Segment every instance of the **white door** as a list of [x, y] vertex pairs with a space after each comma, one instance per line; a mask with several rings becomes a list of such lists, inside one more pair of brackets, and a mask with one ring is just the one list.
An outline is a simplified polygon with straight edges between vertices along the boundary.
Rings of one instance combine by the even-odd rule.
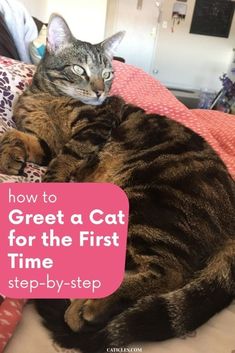
[[106, 21], [106, 37], [118, 31], [125, 30], [126, 34], [116, 54], [116, 55], [125, 58], [126, 63], [134, 65], [141, 68], [150, 74], [154, 74], [152, 64], [153, 66], [157, 39], [161, 10], [161, 5], [163, 0], [155, 1], [157, 0], [108, 0], [107, 16]]

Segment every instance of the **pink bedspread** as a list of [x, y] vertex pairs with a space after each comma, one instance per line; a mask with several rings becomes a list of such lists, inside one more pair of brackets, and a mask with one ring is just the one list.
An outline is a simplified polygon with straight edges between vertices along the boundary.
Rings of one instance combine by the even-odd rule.
[[119, 62], [115, 62], [115, 68], [117, 80], [115, 80], [112, 89], [112, 93], [121, 95], [126, 101], [140, 106], [150, 113], [157, 113], [161, 115], [165, 115], [185, 125], [204, 137], [217, 152], [226, 164], [232, 176], [235, 178], [235, 115], [230, 115], [216, 111], [206, 110], [190, 110], [181, 103], [159, 82], [139, 69]]
[[[182, 104], [164, 87], [157, 81], [142, 71], [131, 66], [118, 62], [114, 62], [116, 74], [111, 93], [119, 95], [129, 102], [143, 107], [147, 112], [156, 113], [167, 116], [182, 123], [202, 135], [214, 148], [225, 162], [232, 176], [235, 178], [235, 116], [229, 115], [215, 111], [197, 110], [189, 110]], [[13, 60], [0, 57], [0, 134], [14, 125], [12, 119], [12, 106], [23, 89], [32, 76], [33, 71], [33, 67]], [[5, 299], [0, 306], [0, 353], [3, 351], [5, 345], [12, 334], [20, 318], [24, 300], [19, 300]], [[26, 170], [27, 177], [14, 177], [0, 174], [0, 182], [33, 182], [40, 181], [40, 176], [43, 171], [41, 167], [29, 164]]]

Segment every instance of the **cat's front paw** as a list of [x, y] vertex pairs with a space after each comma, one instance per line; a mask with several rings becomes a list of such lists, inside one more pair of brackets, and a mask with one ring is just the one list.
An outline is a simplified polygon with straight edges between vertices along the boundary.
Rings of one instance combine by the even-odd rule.
[[84, 321], [82, 315], [82, 311], [83, 305], [86, 301], [87, 300], [77, 299], [73, 301], [67, 309], [64, 316], [64, 319], [67, 324], [71, 329], [72, 331], [77, 332], [83, 327], [84, 323]]
[[102, 299], [77, 300], [73, 301], [66, 311], [64, 317], [65, 321], [71, 329], [72, 331], [77, 332], [84, 328], [87, 328], [95, 325], [102, 326], [107, 322], [109, 318], [119, 311], [116, 304], [113, 300], [112, 296]]
[[64, 182], [69, 182], [70, 180], [70, 173], [69, 173], [61, 167], [62, 168], [55, 168], [55, 166], [51, 165], [49, 167], [42, 178], [42, 182], [50, 183], [55, 182], [55, 183]]
[[71, 181], [72, 175], [72, 174], [76, 168], [77, 164], [77, 161], [67, 155], [63, 154], [59, 155], [51, 161], [45, 174], [42, 179], [42, 182], [67, 182]]
[[24, 169], [26, 164], [27, 156], [26, 150], [23, 141], [16, 136], [13, 131], [6, 132], [1, 139], [0, 144], [0, 170], [4, 173], [10, 175], [23, 175]]
[[58, 174], [56, 170], [52, 169], [48, 169], [45, 173], [42, 178], [42, 182], [50, 183], [53, 182], [63, 182], [65, 181], [63, 177], [62, 179], [59, 174]]
[[42, 182], [48, 182], [46, 183], [55, 182], [64, 182], [68, 181], [68, 171], [61, 156], [57, 156], [57, 157], [53, 159], [50, 163], [46, 172], [42, 178]]

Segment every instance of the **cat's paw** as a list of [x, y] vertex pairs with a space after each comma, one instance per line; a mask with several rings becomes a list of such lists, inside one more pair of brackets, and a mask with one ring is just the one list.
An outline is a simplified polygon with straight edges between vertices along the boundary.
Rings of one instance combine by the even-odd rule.
[[45, 173], [42, 178], [42, 182], [50, 183], [51, 182], [63, 182], [66, 181], [62, 178], [60, 178], [60, 176], [57, 172], [56, 170], [52, 169], [48, 169]]
[[48, 182], [46, 183], [55, 182], [65, 182], [69, 181], [70, 172], [69, 174], [68, 169], [68, 167], [67, 169], [61, 158], [61, 156], [57, 156], [59, 157], [54, 158], [50, 163], [47, 170], [42, 178], [42, 182]]
[[76, 300], [74, 300], [71, 304], [66, 311], [64, 317], [65, 321], [71, 329], [72, 331], [77, 332], [84, 328], [84, 326], [88, 325], [100, 325], [106, 323], [110, 316], [113, 314], [112, 309], [112, 300], [109, 300], [109, 298], [105, 298], [103, 299]]
[[50, 167], [45, 173], [43, 177], [42, 178], [42, 182], [50, 183], [53, 182], [57, 183], [61, 182], [68, 182], [71, 180], [70, 173], [69, 173], [65, 170], [63, 170], [63, 168], [58, 169], [56, 168], [52, 168]]
[[23, 141], [17, 137], [13, 130], [5, 133], [1, 139], [0, 144], [0, 170], [4, 173], [10, 175], [23, 175], [24, 169], [26, 164], [27, 156], [26, 150]]
[[47, 170], [42, 179], [42, 182], [68, 182], [72, 180], [72, 176], [74, 172], [74, 171], [77, 167], [78, 162], [69, 156], [67, 155], [63, 154], [59, 155], [51, 161], [49, 165]]
[[87, 300], [83, 300], [77, 299], [78, 300], [74, 300], [67, 309], [64, 316], [64, 319], [68, 326], [70, 327], [72, 331], [77, 332], [83, 327], [84, 321], [82, 317], [82, 309], [83, 305], [86, 301]]

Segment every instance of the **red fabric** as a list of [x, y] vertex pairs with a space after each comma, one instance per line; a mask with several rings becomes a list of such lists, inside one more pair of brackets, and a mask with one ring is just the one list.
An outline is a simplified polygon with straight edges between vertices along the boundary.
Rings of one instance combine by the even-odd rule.
[[7, 298], [1, 303], [0, 308], [0, 352], [2, 352], [5, 346], [15, 329], [21, 317], [22, 309], [24, 305], [25, 301], [23, 300], [16, 300]]
[[212, 147], [216, 150], [227, 166], [232, 176], [235, 178], [235, 116], [216, 111], [206, 110], [190, 110], [181, 103], [163, 86], [153, 78], [138, 68], [115, 61], [114, 64], [116, 78], [113, 84], [111, 93], [122, 96], [126, 101], [140, 106], [150, 113], [156, 113], [161, 115], [165, 115], [185, 125], [204, 137]]

